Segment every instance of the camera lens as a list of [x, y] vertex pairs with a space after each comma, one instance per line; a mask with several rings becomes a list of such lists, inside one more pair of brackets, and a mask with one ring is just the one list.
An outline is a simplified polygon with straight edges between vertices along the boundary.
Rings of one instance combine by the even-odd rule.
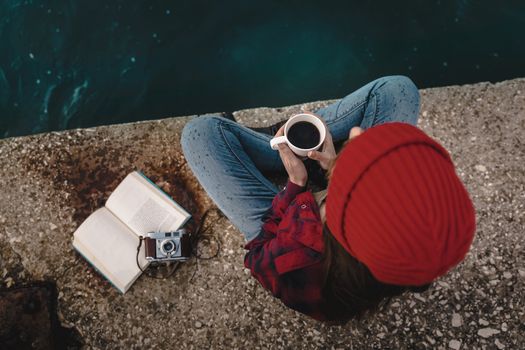
[[162, 250], [167, 254], [172, 253], [176, 248], [176, 243], [171, 240], [167, 240], [163, 242], [161, 246]]

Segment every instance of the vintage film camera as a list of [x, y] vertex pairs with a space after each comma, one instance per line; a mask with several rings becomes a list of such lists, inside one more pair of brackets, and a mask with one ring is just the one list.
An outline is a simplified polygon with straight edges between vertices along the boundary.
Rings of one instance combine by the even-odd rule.
[[147, 233], [144, 239], [145, 245], [145, 251], [146, 259], [150, 261], [166, 262], [169, 261], [184, 261], [189, 259], [191, 255], [191, 245], [190, 238], [185, 229], [181, 229], [171, 232], [151, 232]]

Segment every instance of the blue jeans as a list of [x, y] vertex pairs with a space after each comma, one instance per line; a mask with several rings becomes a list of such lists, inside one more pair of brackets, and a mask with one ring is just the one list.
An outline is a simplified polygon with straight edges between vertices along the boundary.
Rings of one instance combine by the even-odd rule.
[[[260, 231], [262, 224], [261, 220], [263, 215], [270, 207], [273, 199], [280, 189], [261, 172], [286, 172], [278, 152], [271, 149], [269, 142], [272, 136], [257, 132], [228, 119], [213, 115], [209, 115], [191, 119], [183, 129], [181, 143], [184, 154], [192, 171], [209, 196], [226, 216], [244, 235], [247, 241], [256, 237]], [[417, 125], [419, 110], [419, 92], [411, 80], [402, 76], [390, 76], [375, 80], [337, 102], [314, 112], [324, 119], [335, 142], [347, 139], [351, 128], [357, 126], [366, 129], [376, 125], [396, 121]]]

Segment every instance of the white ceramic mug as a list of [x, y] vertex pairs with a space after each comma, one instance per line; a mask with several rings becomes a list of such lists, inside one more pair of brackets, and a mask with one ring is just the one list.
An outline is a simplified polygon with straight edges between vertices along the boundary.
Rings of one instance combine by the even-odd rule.
[[[319, 117], [312, 114], [306, 113], [301, 113], [292, 116], [284, 125], [284, 136], [275, 137], [270, 140], [270, 145], [273, 150], [277, 150], [280, 143], [286, 143], [293, 152], [299, 156], [303, 157], [307, 157], [308, 152], [316, 150], [322, 145], [325, 139], [326, 135], [326, 128], [324, 124]], [[308, 122], [314, 125], [318, 130], [320, 135], [320, 139], [319, 143], [315, 146], [307, 149], [299, 148], [292, 144], [287, 138], [288, 132], [291, 126], [299, 122]]]

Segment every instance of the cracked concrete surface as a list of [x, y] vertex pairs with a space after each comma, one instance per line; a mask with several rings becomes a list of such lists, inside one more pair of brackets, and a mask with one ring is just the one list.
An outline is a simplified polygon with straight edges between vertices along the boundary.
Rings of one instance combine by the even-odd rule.
[[[186, 263], [169, 280], [157, 280], [142, 276], [124, 296], [112, 287], [71, 248], [72, 234], [80, 223], [96, 208], [100, 207], [117, 184], [132, 170], [140, 169], [198, 218], [211, 202], [193, 176], [184, 159], [179, 144], [181, 130], [190, 117], [184, 117], [50, 133], [0, 140], [0, 269], [2, 286], [11, 286], [37, 280], [51, 280], [57, 283], [59, 315], [64, 326], [77, 328], [89, 348], [165, 348], [176, 346], [186, 349], [217, 348], [362, 348], [515, 349], [525, 342], [525, 253], [524, 249], [525, 207], [525, 79], [517, 79], [495, 84], [483, 83], [421, 90], [422, 103], [419, 127], [442, 143], [449, 151], [476, 207], [477, 231], [472, 249], [463, 263], [438, 281], [426, 293], [401, 296], [383, 311], [364, 320], [351, 322], [344, 326], [327, 326], [288, 309], [259, 286], [243, 267], [243, 238], [226, 219], [214, 220], [213, 232], [222, 242], [221, 255], [213, 260]], [[270, 124], [304, 108], [314, 110], [328, 101], [281, 108], [259, 108], [236, 112], [235, 117], [244, 124], [258, 126]]]

